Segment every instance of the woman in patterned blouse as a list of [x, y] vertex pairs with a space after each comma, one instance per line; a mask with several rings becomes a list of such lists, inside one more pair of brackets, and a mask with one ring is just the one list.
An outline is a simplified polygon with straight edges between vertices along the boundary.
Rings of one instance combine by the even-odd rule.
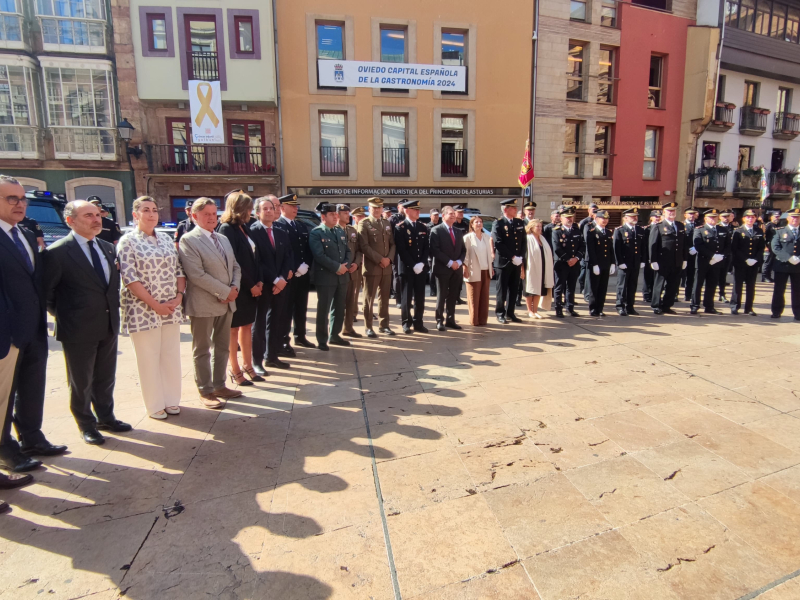
[[143, 399], [149, 417], [163, 419], [180, 413], [181, 381], [180, 338], [180, 324], [182, 320], [182, 303], [186, 281], [173, 240], [167, 234], [154, 231], [159, 219], [157, 204], [151, 196], [141, 196], [134, 201], [132, 214], [137, 227], [120, 238], [118, 249], [121, 280], [124, 287], [121, 296], [123, 326], [127, 329], [134, 347]]

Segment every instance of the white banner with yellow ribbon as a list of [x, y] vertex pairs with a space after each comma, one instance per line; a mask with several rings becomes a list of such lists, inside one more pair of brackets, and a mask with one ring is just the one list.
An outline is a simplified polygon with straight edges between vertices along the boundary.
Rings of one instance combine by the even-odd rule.
[[225, 144], [225, 138], [222, 115], [220, 81], [209, 81], [192, 80], [188, 81], [191, 118], [192, 144]]

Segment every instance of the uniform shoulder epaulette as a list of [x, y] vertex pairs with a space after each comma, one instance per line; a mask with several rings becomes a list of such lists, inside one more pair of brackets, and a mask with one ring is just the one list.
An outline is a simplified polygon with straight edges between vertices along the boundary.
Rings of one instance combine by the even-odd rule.
[[562, 226], [563, 225], [559, 224], [553, 227], [554, 230], [558, 230], [562, 228]]

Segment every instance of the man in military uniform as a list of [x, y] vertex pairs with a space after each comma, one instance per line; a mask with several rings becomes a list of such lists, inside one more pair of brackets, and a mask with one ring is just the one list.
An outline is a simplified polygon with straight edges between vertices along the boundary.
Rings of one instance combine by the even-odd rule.
[[[400, 307], [401, 303], [400, 282], [400, 274], [397, 268], [397, 262], [395, 261], [392, 265], [392, 285], [391, 296], [395, 299], [397, 307]], [[403, 204], [408, 200], [404, 198], [397, 203], [397, 212], [390, 215], [388, 219], [391, 225], [393, 230], [397, 225], [405, 220], [405, 214]]]
[[724, 260], [727, 249], [727, 233], [717, 226], [719, 212], [713, 208], [704, 212], [704, 226], [695, 229], [693, 244], [697, 251], [697, 266], [696, 277], [690, 307], [691, 314], [697, 314], [701, 300], [701, 289], [703, 293], [702, 300], [705, 313], [714, 314], [721, 314], [714, 307], [715, 292], [724, 266]]
[[400, 285], [398, 289], [401, 299], [402, 328], [404, 333], [410, 334], [415, 331], [425, 333], [429, 332], [423, 325], [425, 290], [428, 277], [429, 237], [428, 229], [419, 220], [419, 201], [411, 200], [403, 203], [405, 220], [397, 224], [394, 231], [397, 269], [400, 277]]
[[787, 281], [791, 280], [791, 303], [794, 321], [800, 321], [800, 208], [794, 208], [787, 212], [787, 226], [776, 231], [772, 241], [771, 248], [775, 256], [774, 271], [774, 286], [771, 307], [771, 318], [776, 319], [781, 318], [785, 305], [785, 292]]
[[660, 221], [662, 216], [659, 210], [650, 212], [649, 223], [645, 228], [645, 239], [646, 239], [644, 260], [645, 264], [644, 271], [642, 292], [644, 301], [649, 304], [652, 302], [652, 294], [654, 282], [654, 272], [650, 266], [649, 253], [649, 236], [651, 228]]
[[552, 231], [554, 227], [560, 223], [560, 213], [559, 209], [554, 209], [556, 210], [551, 211], [550, 222], [543, 227], [543, 237], [550, 247], [552, 252]]
[[634, 307], [640, 269], [644, 262], [645, 248], [650, 238], [646, 238], [644, 229], [638, 226], [638, 208], [634, 207], [623, 211], [624, 224], [614, 231], [613, 240], [614, 253], [617, 265], [617, 285], [616, 308], [619, 316], [638, 315]]
[[[579, 222], [578, 226], [582, 237], [585, 241], [586, 231], [594, 221], [596, 213], [598, 209], [598, 205], [594, 203], [591, 203], [588, 208], [589, 212], [588, 216], [584, 218]], [[578, 281], [579, 290], [584, 294], [584, 298], [586, 299], [588, 289], [585, 283], [587, 267], [587, 261], [585, 257], [580, 263], [580, 273]]]
[[349, 342], [340, 336], [344, 320], [347, 289], [350, 278], [349, 273], [352, 263], [345, 230], [338, 226], [339, 218], [336, 204], [323, 204], [320, 208], [322, 223], [311, 231], [309, 238], [309, 244], [314, 261], [315, 288], [317, 292], [316, 333], [319, 350], [329, 351], [329, 345], [350, 346]]
[[554, 258], [554, 288], [555, 312], [557, 318], [564, 318], [563, 309], [566, 300], [567, 311], [573, 316], [580, 316], [575, 310], [575, 289], [580, 273], [580, 263], [585, 255], [585, 244], [579, 228], [573, 221], [575, 214], [574, 207], [564, 207], [560, 213], [560, 224], [554, 227], [552, 233], [552, 242]]
[[585, 238], [589, 284], [587, 288], [587, 298], [591, 316], [600, 317], [605, 316], [603, 310], [606, 298], [609, 276], [614, 274], [616, 270], [614, 257], [612, 232], [607, 228], [609, 217], [608, 211], [598, 209], [595, 213], [595, 220], [586, 230]]
[[389, 327], [389, 298], [392, 274], [391, 266], [396, 253], [393, 230], [389, 221], [381, 218], [383, 199], [374, 196], [368, 200], [370, 216], [361, 221], [358, 227], [359, 247], [363, 255], [363, 272], [365, 289], [363, 310], [367, 337], [376, 338], [377, 336], [373, 329], [374, 305], [376, 295], [380, 295], [379, 306], [379, 332], [389, 335], [396, 335]]
[[196, 225], [192, 219], [191, 210], [193, 201], [187, 199], [185, 209], [187, 218], [179, 222], [175, 234], [175, 243], [178, 244], [183, 235], [193, 230]]
[[36, 220], [26, 215], [19, 223], [20, 226], [24, 227], [34, 234], [38, 247], [40, 251], [45, 249], [44, 233], [40, 226]]
[[292, 331], [292, 323], [294, 323], [294, 341], [296, 345], [308, 348], [316, 348], [315, 344], [309, 341], [306, 336], [307, 312], [310, 287], [310, 276], [308, 272], [314, 262], [309, 244], [309, 229], [307, 225], [296, 219], [299, 203], [295, 194], [289, 194], [279, 198], [281, 214], [280, 218], [274, 222], [273, 226], [283, 231], [288, 235], [292, 249], [292, 274], [287, 286], [285, 329], [283, 339], [282, 355], [292, 357], [297, 355], [290, 343], [290, 335]]
[[498, 275], [495, 312], [498, 322], [505, 324], [509, 322], [523, 322], [515, 314], [515, 302], [523, 264], [527, 250], [527, 239], [523, 221], [517, 218], [517, 208], [516, 199], [510, 199], [500, 202], [504, 216], [493, 223], [492, 236], [495, 251], [494, 268]]
[[113, 220], [108, 217], [109, 214], [107, 210], [102, 204], [102, 200], [97, 196], [88, 196], [87, 201], [99, 208], [101, 213], [102, 229], [100, 233], [96, 237], [111, 244], [116, 245], [119, 240], [122, 236], [119, 226]]
[[651, 269], [655, 272], [651, 304], [654, 314], [676, 314], [672, 307], [676, 299], [679, 288], [681, 271], [687, 266], [688, 248], [686, 244], [685, 231], [683, 223], [676, 221], [677, 203], [671, 202], [662, 206], [664, 218], [660, 223], [650, 228], [648, 252]]
[[720, 213], [720, 221], [718, 226], [724, 233], [726, 237], [726, 251], [723, 269], [720, 275], [719, 288], [719, 301], [727, 303], [728, 301], [726, 294], [727, 280], [727, 276], [731, 269], [732, 265], [731, 244], [734, 230], [733, 221], [735, 216], [732, 209], [723, 209]]
[[693, 245], [693, 237], [696, 226], [696, 220], [700, 212], [693, 208], [689, 208], [684, 211], [685, 244], [688, 248], [687, 266], [682, 273], [682, 284], [684, 288], [684, 301], [690, 301], [695, 277], [696, 267], [696, 256], [697, 252]]
[[748, 209], [743, 214], [744, 225], [735, 230], [731, 242], [734, 281], [731, 293], [731, 314], [736, 315], [741, 307], [742, 290], [744, 286], [745, 292], [744, 313], [756, 317], [753, 307], [757, 275], [760, 271], [766, 242], [764, 232], [756, 223], [757, 216], [754, 210]]
[[[437, 297], [437, 287], [436, 278], [433, 272], [432, 264], [433, 260], [433, 256], [429, 253], [428, 265], [429, 271], [429, 275], [430, 297]], [[430, 212], [430, 222], [426, 226], [429, 232], [429, 240], [430, 238], [430, 232], [434, 227], [440, 223], [440, 213], [438, 209], [432, 208]]]
[[771, 249], [771, 243], [777, 231], [780, 218], [780, 211], [771, 211], [768, 216], [769, 220], [764, 227], [767, 255], [764, 261], [762, 272], [762, 282], [773, 282], [773, 268], [775, 256]]
[[351, 213], [355, 221], [357, 216], [364, 216], [364, 210], [360, 206], [351, 211], [349, 206], [344, 204], [337, 205], [339, 220], [339, 227], [344, 229], [351, 258], [351, 262], [347, 289], [345, 315], [342, 335], [359, 339], [363, 335], [358, 333], [353, 328], [358, 308], [358, 299], [363, 277], [361, 270], [363, 263], [363, 255], [359, 249], [359, 245], [357, 228], [350, 224]]

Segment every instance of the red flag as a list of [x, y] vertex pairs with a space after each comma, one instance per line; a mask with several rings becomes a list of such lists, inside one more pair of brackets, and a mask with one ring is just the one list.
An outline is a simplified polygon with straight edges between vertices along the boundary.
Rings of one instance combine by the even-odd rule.
[[534, 178], [534, 171], [531, 163], [530, 150], [530, 141], [526, 139], [526, 145], [519, 177], [519, 185], [524, 188], [527, 187]]

